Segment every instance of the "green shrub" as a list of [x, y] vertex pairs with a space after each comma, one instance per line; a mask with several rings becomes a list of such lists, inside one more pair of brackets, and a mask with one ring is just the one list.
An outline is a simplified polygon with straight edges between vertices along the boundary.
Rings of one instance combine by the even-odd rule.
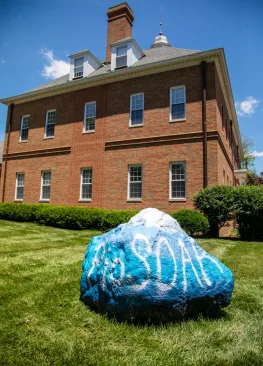
[[204, 189], [197, 193], [194, 197], [194, 202], [197, 208], [208, 218], [210, 229], [210, 236], [215, 237], [219, 237], [219, 229], [229, 220], [233, 218], [234, 212], [234, 193], [235, 189], [233, 186], [223, 185], [215, 185]]
[[209, 225], [208, 220], [204, 215], [199, 212], [195, 210], [185, 209], [183, 209], [179, 211], [172, 214], [170, 215], [177, 220], [182, 228], [191, 236], [200, 236], [198, 235], [205, 236], [209, 229]]
[[109, 210], [92, 208], [78, 207], [55, 206], [36, 204], [32, 205], [28, 204], [10, 203], [0, 203], [0, 219], [24, 222], [36, 222], [40, 224], [55, 227], [79, 230], [85, 229], [105, 231], [115, 227], [122, 223], [126, 222], [137, 213], [137, 211], [129, 210]]
[[239, 233], [241, 238], [246, 240], [257, 239], [263, 239], [263, 186], [240, 186], [235, 189], [235, 219], [239, 229]]

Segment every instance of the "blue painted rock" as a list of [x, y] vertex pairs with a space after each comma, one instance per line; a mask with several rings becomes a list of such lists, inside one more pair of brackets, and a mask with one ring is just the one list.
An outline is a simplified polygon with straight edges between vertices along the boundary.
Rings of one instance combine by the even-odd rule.
[[230, 304], [234, 283], [233, 276], [230, 270], [216, 258], [212, 256], [199, 247], [195, 240], [187, 235], [181, 228], [177, 221], [170, 216], [156, 209], [151, 208], [142, 210], [127, 223], [119, 226], [103, 235], [94, 237], [88, 247], [83, 264], [83, 273], [81, 279], [81, 299], [89, 306], [121, 320], [137, 320], [148, 319], [166, 321], [192, 314], [216, 311]]

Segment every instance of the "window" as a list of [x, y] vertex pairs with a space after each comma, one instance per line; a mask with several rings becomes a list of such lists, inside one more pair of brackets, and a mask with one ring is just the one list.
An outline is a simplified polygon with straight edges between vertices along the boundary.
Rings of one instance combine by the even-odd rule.
[[16, 189], [15, 200], [23, 200], [24, 192], [24, 173], [17, 173], [16, 176]]
[[131, 95], [130, 104], [130, 126], [142, 125], [143, 124], [144, 116], [144, 95], [142, 92], [141, 94]]
[[27, 141], [28, 139], [29, 122], [29, 115], [25, 116], [22, 116], [21, 123], [20, 140], [21, 141]]
[[221, 116], [222, 126], [222, 130], [224, 130], [225, 126], [224, 112], [224, 108], [222, 104], [221, 107]]
[[95, 130], [96, 112], [96, 102], [85, 103], [85, 107], [84, 126], [84, 130], [85, 132], [89, 131], [93, 131]]
[[142, 196], [142, 165], [129, 165], [128, 176], [128, 199], [137, 200], [141, 200]]
[[74, 78], [83, 77], [83, 69], [84, 61], [84, 57], [78, 57], [80, 58], [76, 58], [74, 62]]
[[81, 171], [81, 190], [80, 199], [83, 200], [91, 200], [92, 196], [92, 168], [83, 168]]
[[45, 138], [47, 138], [54, 137], [54, 133], [56, 118], [56, 110], [49, 110], [51, 111], [47, 111], [46, 118], [45, 134]]
[[186, 197], [186, 167], [185, 163], [176, 163], [176, 162], [170, 164], [170, 199], [178, 199], [178, 200], [187, 198]]
[[50, 195], [51, 177], [51, 172], [49, 171], [44, 171], [46, 172], [42, 172], [42, 176], [41, 193], [41, 200], [48, 200], [50, 199]]
[[117, 47], [116, 52], [116, 68], [127, 67], [127, 47], [126, 45], [124, 46]]
[[174, 87], [170, 89], [170, 120], [172, 121], [177, 120], [181, 120], [185, 119], [186, 115], [186, 110], [185, 106], [186, 102], [185, 87], [183, 86], [179, 86], [181, 87]]

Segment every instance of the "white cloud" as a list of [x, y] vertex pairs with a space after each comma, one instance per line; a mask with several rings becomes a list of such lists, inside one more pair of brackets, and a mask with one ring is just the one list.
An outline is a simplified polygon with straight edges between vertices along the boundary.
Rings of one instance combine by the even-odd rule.
[[246, 99], [240, 102], [236, 102], [235, 104], [237, 113], [239, 116], [251, 116], [254, 112], [255, 114], [255, 110], [258, 106], [260, 102], [258, 100], [251, 96], [248, 96]]
[[47, 63], [44, 67], [42, 71], [42, 76], [43, 76], [48, 79], [54, 79], [60, 77], [69, 73], [69, 67], [70, 69], [69, 63], [63, 60], [60, 60], [56, 59], [54, 55], [52, 50], [46, 49], [41, 49], [41, 53], [43, 54], [45, 58]]
[[2, 63], [6, 63], [6, 61], [2, 59], [1, 61]]
[[251, 155], [255, 156], [256, 157], [263, 157], [263, 151], [261, 152], [254, 151], [254, 153], [253, 151]]

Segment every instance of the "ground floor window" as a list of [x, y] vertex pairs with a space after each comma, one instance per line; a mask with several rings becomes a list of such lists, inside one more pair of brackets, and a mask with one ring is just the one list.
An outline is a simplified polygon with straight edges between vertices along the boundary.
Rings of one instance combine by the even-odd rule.
[[173, 199], [185, 199], [186, 197], [186, 166], [184, 162], [174, 162], [170, 163], [170, 198]]
[[44, 171], [42, 172], [41, 189], [41, 200], [49, 200], [50, 198], [51, 179], [51, 171]]
[[92, 198], [92, 168], [82, 168], [81, 171], [81, 186], [80, 199], [83, 200], [91, 200]]
[[129, 165], [128, 174], [128, 199], [142, 200], [142, 165]]
[[17, 173], [16, 176], [16, 190], [15, 199], [18, 200], [23, 200], [24, 194], [24, 173]]

